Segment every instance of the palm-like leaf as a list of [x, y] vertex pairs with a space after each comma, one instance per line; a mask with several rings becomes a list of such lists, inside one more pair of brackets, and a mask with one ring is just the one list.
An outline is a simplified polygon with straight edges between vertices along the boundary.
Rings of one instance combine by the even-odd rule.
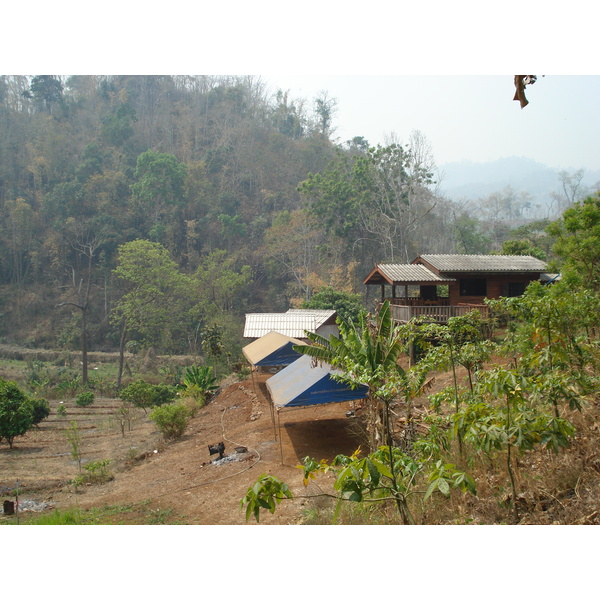
[[[382, 306], [374, 320], [370, 315], [360, 321], [358, 326], [338, 319], [339, 333], [339, 338], [332, 335], [328, 339], [316, 333], [306, 332], [307, 337], [312, 344], [307, 346], [294, 346], [296, 351], [345, 370], [351, 366], [359, 366], [363, 374], [367, 377], [379, 379], [383, 373], [394, 371], [400, 374], [404, 372], [397, 363], [400, 354], [403, 348], [403, 342], [393, 324], [388, 300]], [[373, 381], [367, 385], [377, 385], [377, 381]]]

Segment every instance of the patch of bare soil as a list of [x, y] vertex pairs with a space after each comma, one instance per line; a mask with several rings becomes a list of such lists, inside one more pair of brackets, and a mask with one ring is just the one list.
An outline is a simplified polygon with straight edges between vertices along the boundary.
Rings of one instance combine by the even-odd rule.
[[[72, 400], [67, 403], [67, 416], [62, 418], [57, 415], [58, 400], [51, 402], [52, 414], [39, 427], [16, 439], [12, 451], [6, 444], [0, 445], [0, 500], [19, 483], [21, 497], [47, 503], [56, 509], [101, 507], [149, 502], [155, 510], [169, 510], [179, 522], [189, 524], [246, 524], [245, 513], [240, 506], [240, 499], [262, 473], [275, 475], [288, 483], [296, 496], [307, 493], [302, 481], [302, 471], [296, 467], [307, 454], [318, 460], [330, 460], [340, 453], [352, 453], [361, 443], [352, 432], [352, 423], [345, 413], [352, 407], [347, 403], [283, 411], [272, 418], [265, 381], [271, 374], [257, 374], [254, 378], [230, 385], [196, 414], [182, 438], [169, 443], [164, 442], [153, 424], [142, 411], [136, 411], [130, 431], [126, 424], [123, 436], [116, 413], [122, 402], [115, 399], [97, 399], [93, 406], [79, 409]], [[84, 485], [76, 492], [70, 482], [79, 472], [78, 462], [71, 456], [71, 447], [66, 435], [71, 421], [75, 421], [81, 436], [82, 463], [110, 459], [114, 480], [102, 484]], [[265, 512], [261, 517], [261, 524], [292, 524], [302, 521], [302, 501], [284, 501], [274, 515]], [[208, 445], [225, 444], [223, 459], [209, 453]], [[319, 478], [319, 486], [328, 485], [327, 476]], [[309, 493], [319, 493], [313, 483]]]

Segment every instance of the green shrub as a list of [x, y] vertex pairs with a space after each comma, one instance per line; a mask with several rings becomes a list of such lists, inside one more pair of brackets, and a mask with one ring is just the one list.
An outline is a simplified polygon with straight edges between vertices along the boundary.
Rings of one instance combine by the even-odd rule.
[[18, 436], [23, 435], [34, 425], [34, 407], [29, 397], [13, 382], [0, 379], [0, 440], [5, 439], [8, 443], [10, 448], [12, 448], [14, 438]]
[[169, 404], [157, 407], [150, 413], [149, 418], [154, 422], [158, 429], [166, 439], [173, 439], [181, 437], [186, 429], [190, 419], [190, 412], [183, 404], [179, 403]]
[[50, 412], [50, 407], [48, 401], [45, 399], [32, 397], [34, 398], [29, 398], [33, 408], [33, 424], [36, 425], [49, 416]]
[[171, 402], [176, 398], [177, 392], [175, 387], [163, 384], [155, 385], [146, 382], [142, 380], [137, 380], [121, 390], [119, 396], [122, 400], [130, 403], [139, 408], [145, 409], [160, 406]]
[[110, 458], [98, 461], [91, 461], [82, 467], [86, 471], [77, 477], [72, 482], [76, 489], [81, 485], [86, 484], [103, 483], [113, 480], [114, 476], [108, 467], [111, 462]]
[[94, 393], [90, 391], [86, 391], [81, 393], [77, 396], [76, 401], [77, 406], [84, 407], [92, 405], [95, 399]]

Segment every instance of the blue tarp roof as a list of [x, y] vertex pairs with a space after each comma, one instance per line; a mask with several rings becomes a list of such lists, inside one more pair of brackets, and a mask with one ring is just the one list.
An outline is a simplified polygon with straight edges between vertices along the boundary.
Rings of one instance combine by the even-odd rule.
[[244, 347], [242, 350], [244, 355], [253, 366], [277, 366], [288, 365], [298, 359], [301, 355], [293, 349], [293, 345], [304, 345], [305, 343], [299, 340], [274, 331], [272, 331]]
[[367, 386], [361, 385], [353, 390], [349, 385], [334, 380], [330, 375], [341, 372], [333, 369], [328, 364], [313, 365], [313, 359], [307, 355], [303, 356], [266, 381], [266, 385], [276, 408], [297, 407], [355, 400], [366, 398], [368, 390]]

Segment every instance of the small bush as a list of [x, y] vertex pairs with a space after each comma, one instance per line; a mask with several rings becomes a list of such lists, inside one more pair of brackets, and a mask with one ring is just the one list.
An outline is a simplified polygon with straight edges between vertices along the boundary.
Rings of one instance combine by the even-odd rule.
[[84, 407], [92, 405], [94, 403], [95, 397], [94, 393], [90, 391], [86, 391], [81, 393], [77, 396], [76, 401], [77, 406]]
[[33, 424], [36, 425], [49, 416], [50, 412], [50, 407], [48, 402], [46, 399], [31, 397], [30, 401], [33, 407]]
[[146, 382], [142, 380], [137, 380], [126, 387], [120, 392], [119, 396], [122, 400], [130, 403], [139, 408], [144, 409], [161, 406], [165, 404], [170, 403], [175, 399], [177, 392], [175, 387], [163, 384], [155, 385]]
[[186, 406], [180, 403], [159, 406], [150, 413], [149, 418], [154, 422], [158, 429], [166, 439], [175, 439], [181, 437], [186, 429], [190, 419], [190, 414]]
[[91, 461], [82, 467], [86, 471], [72, 482], [77, 486], [86, 483], [102, 483], [110, 481], [114, 479], [114, 475], [109, 470], [108, 466], [111, 462], [110, 458], [98, 461]]

